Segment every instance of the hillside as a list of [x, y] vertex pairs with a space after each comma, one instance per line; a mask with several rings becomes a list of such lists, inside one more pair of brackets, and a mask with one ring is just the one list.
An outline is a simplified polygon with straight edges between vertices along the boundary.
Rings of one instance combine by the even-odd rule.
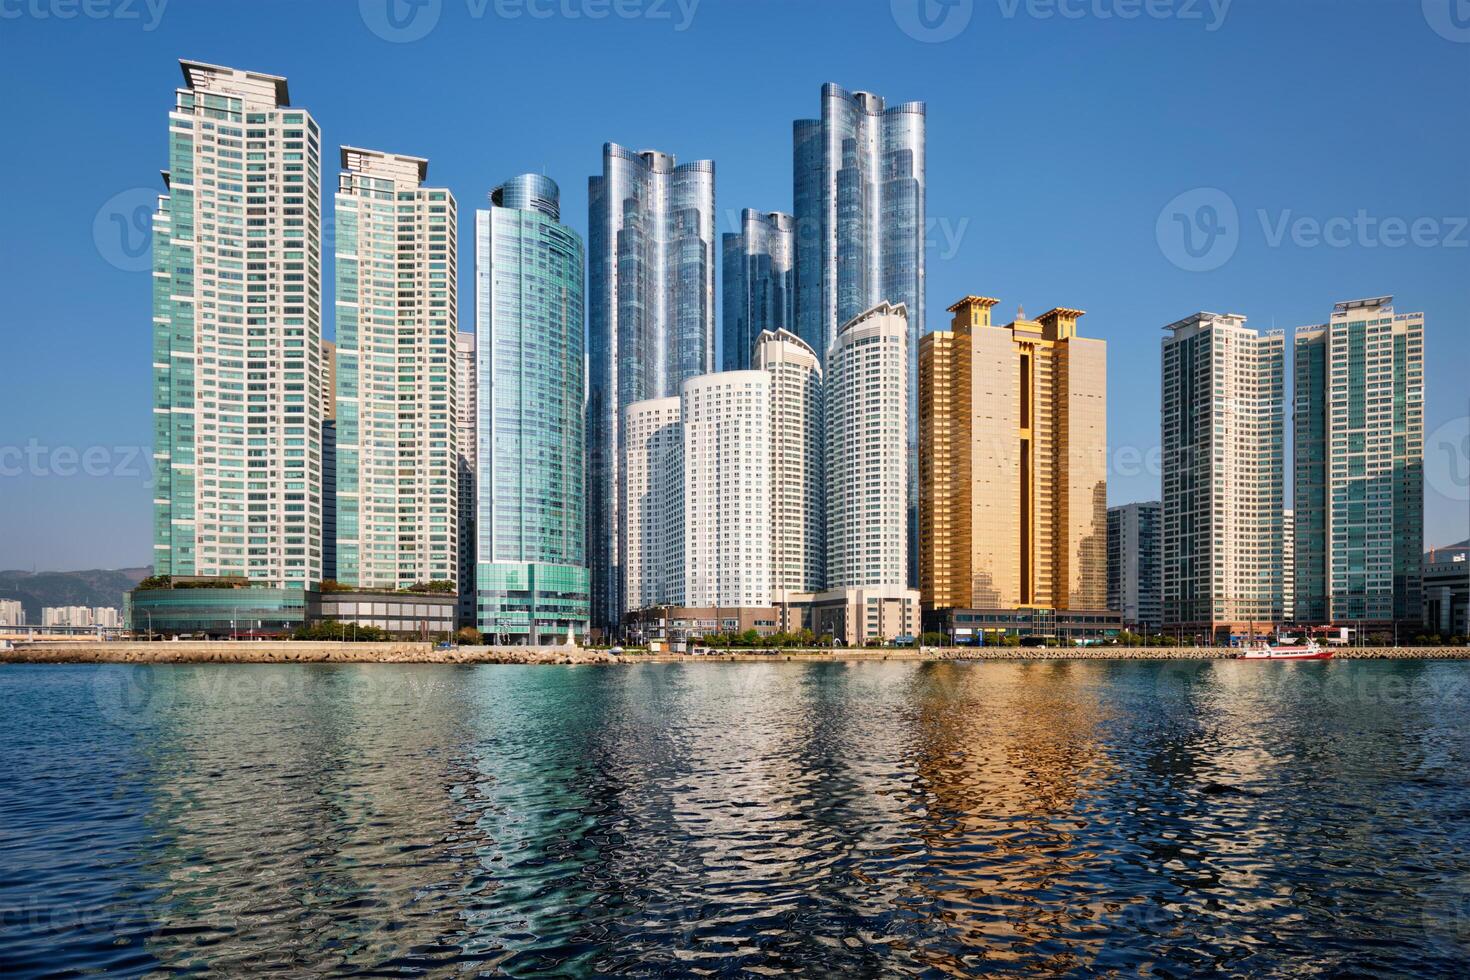
[[61, 572], [0, 571], [0, 598], [22, 600], [28, 624], [40, 624], [42, 607], [76, 605], [94, 607], [103, 605], [122, 609], [123, 595], [152, 571], [147, 567], [111, 570], [101, 569]]

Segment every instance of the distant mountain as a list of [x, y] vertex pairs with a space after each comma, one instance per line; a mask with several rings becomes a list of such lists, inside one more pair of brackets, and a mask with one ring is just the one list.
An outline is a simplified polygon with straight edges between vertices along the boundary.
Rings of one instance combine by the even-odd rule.
[[0, 571], [0, 598], [21, 600], [25, 609], [27, 624], [40, 624], [43, 607], [63, 606], [114, 607], [122, 610], [124, 594], [152, 572], [150, 567], [140, 567], [111, 570], [101, 569], [61, 572]]

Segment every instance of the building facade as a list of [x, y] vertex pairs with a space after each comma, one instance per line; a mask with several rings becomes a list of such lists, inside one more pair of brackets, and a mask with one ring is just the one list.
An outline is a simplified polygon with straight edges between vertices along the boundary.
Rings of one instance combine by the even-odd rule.
[[684, 437], [682, 423], [682, 402], [680, 396], [641, 401], [628, 406], [625, 419], [624, 498], [620, 510], [626, 522], [625, 551], [626, 600], [631, 612], [662, 605], [683, 605], [685, 600], [683, 470]]
[[121, 611], [114, 607], [63, 606], [65, 607], [45, 607], [42, 611], [42, 626], [84, 628], [98, 627], [105, 628], [119, 628], [122, 624]]
[[23, 604], [18, 600], [6, 600], [0, 600], [0, 626], [9, 627], [22, 626], [26, 625], [26, 618]]
[[1282, 619], [1295, 622], [1295, 513], [1293, 509], [1285, 509], [1283, 513], [1282, 532]]
[[1162, 502], [1130, 503], [1108, 509], [1108, 563], [1107, 610], [1120, 614], [1122, 624], [1133, 631], [1148, 634], [1157, 633], [1162, 627], [1161, 531], [1162, 519]]
[[1395, 314], [1391, 295], [1337, 303], [1327, 324], [1298, 329], [1294, 345], [1296, 386], [1294, 427], [1297, 619], [1305, 623], [1331, 623], [1385, 629], [1396, 623], [1415, 624], [1421, 619], [1424, 459], [1424, 314]]
[[588, 538], [593, 624], [604, 628], [618, 625], [625, 607], [623, 554], [626, 523], [619, 509], [625, 493], [621, 468], [626, 446], [621, 427], [627, 407], [635, 402], [679, 395], [683, 381], [715, 370], [714, 230], [714, 163], [706, 160], [676, 165], [675, 157], [654, 150], [635, 152], [610, 142], [603, 147], [603, 174], [589, 178], [588, 272], [587, 276], [588, 396], [586, 412]]
[[460, 626], [474, 626], [476, 622], [475, 588], [477, 541], [475, 518], [476, 500], [478, 392], [478, 371], [475, 333], [460, 331], [456, 338], [456, 434], [458, 513], [458, 604], [457, 621]]
[[741, 214], [741, 231], [723, 234], [722, 371], [746, 370], [753, 366], [752, 353], [757, 339], [765, 331], [794, 330], [795, 274], [795, 223], [792, 216], [778, 212], [762, 212], [746, 208]]
[[928, 333], [920, 343], [920, 585], [924, 603], [931, 608], [1012, 609], [1027, 606], [1064, 610], [1105, 610], [1107, 600], [1106, 427], [1106, 345], [1102, 340], [1078, 337], [1076, 323], [1083, 311], [1056, 307], [1036, 320], [1019, 319], [1003, 327], [992, 323], [993, 299], [969, 296], [949, 308], [955, 317], [950, 331]]
[[336, 336], [338, 367], [337, 448], [337, 580], [362, 588], [399, 589], [430, 581], [457, 582], [459, 572], [455, 385], [457, 321], [457, 205], [448, 189], [424, 187], [428, 165], [425, 159], [343, 146], [336, 204]]
[[586, 566], [583, 296], [583, 251], [580, 236], [560, 221], [558, 186], [547, 177], [526, 173], [492, 190], [489, 209], [476, 213], [477, 459], [477, 619], [480, 630], [520, 643], [542, 643], [585, 631], [588, 622], [589, 580]]
[[183, 81], [169, 115], [169, 161], [153, 224], [154, 524], [154, 571], [158, 575], [240, 576], [266, 586], [304, 588], [323, 576], [321, 283], [320, 131], [308, 111], [291, 105], [285, 78], [183, 60]]
[[906, 434], [908, 430], [907, 350], [910, 334], [905, 308], [882, 303], [844, 324], [828, 354], [824, 389], [825, 429], [827, 588], [833, 590], [854, 587], [907, 586], [907, 493]]
[[1267, 630], [1284, 619], [1282, 566], [1283, 528], [1284, 333], [1260, 334], [1246, 327], [1244, 316], [1201, 312], [1168, 326], [1162, 353], [1163, 541], [1164, 629], [1215, 640]]
[[[909, 532], [912, 546], [917, 518], [917, 442], [918, 340], [925, 332], [926, 110], [922, 101], [887, 105], [881, 96], [828, 83], [821, 88], [821, 117], [793, 122], [793, 196], [796, 227], [796, 333], [825, 358], [838, 338], [840, 327], [883, 301], [907, 311], [909, 334], [907, 348]], [[908, 577], [917, 581], [916, 550], [910, 549]]]
[[1448, 547], [1432, 549], [1424, 555], [1423, 608], [1423, 620], [1425, 631], [1447, 640], [1453, 637], [1470, 637], [1470, 624], [1466, 621], [1470, 612], [1470, 540]]
[[756, 340], [753, 367], [769, 374], [771, 423], [769, 444], [771, 490], [770, 533], [771, 587], [773, 595], [782, 591], [815, 592], [825, 589], [825, 498], [823, 464], [824, 403], [822, 358], [790, 330], [763, 331]]

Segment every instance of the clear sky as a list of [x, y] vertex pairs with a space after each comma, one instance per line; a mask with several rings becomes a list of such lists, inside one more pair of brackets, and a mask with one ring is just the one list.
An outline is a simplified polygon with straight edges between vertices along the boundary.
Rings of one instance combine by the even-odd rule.
[[[928, 328], [944, 327], [946, 306], [968, 292], [1000, 297], [1007, 321], [1020, 304], [1033, 315], [1057, 305], [1088, 309], [1081, 331], [1110, 341], [1111, 503], [1158, 498], [1158, 352], [1162, 326], [1198, 310], [1245, 313], [1253, 326], [1289, 329], [1326, 320], [1334, 301], [1394, 293], [1398, 310], [1427, 313], [1428, 543], [1465, 538], [1470, 441], [1470, 118], [1470, 12], [1460, 0], [598, 0], [80, 0], [0, 0], [0, 73], [7, 151], [0, 155], [0, 186], [5, 186], [0, 415], [0, 568], [60, 569], [145, 564], [150, 560], [150, 290], [143, 222], [166, 162], [166, 120], [182, 57], [288, 76], [292, 103], [309, 108], [322, 128], [324, 212], [329, 215], [340, 143], [427, 156], [430, 182], [451, 187], [461, 204], [461, 280], [470, 283], [474, 210], [504, 177], [542, 169], [561, 184], [563, 219], [586, 231], [586, 184], [606, 140], [716, 161], [720, 232], [742, 208], [791, 209], [791, 120], [818, 115], [822, 82], [928, 103]], [[461, 288], [461, 325], [472, 326], [472, 289]], [[327, 324], [333, 284], [324, 263]]]

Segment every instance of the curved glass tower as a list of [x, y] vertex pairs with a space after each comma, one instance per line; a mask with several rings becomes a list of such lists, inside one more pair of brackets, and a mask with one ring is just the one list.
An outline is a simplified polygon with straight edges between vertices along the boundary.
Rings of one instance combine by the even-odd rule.
[[476, 212], [476, 287], [478, 398], [476, 426], [478, 471], [476, 604], [478, 628], [503, 643], [544, 643], [562, 640], [570, 629], [582, 633], [588, 620], [588, 573], [585, 565], [583, 388], [583, 251], [580, 236], [559, 221], [559, 189], [552, 179], [528, 173], [512, 179], [490, 192], [491, 209]]
[[744, 370], [751, 366], [753, 346], [763, 331], [794, 330], [794, 219], [788, 214], [744, 209], [741, 214], [741, 232], [723, 235], [723, 297], [723, 371]]
[[678, 394], [683, 381], [715, 370], [714, 281], [714, 163], [708, 160], [676, 165], [674, 156], [656, 151], [635, 152], [610, 142], [603, 146], [603, 175], [589, 178], [589, 240], [588, 303], [589, 378], [587, 411], [588, 547], [592, 573], [592, 615], [594, 626], [615, 627], [623, 614], [622, 543], [625, 522], [621, 519], [623, 438], [621, 413], [634, 402]]
[[[917, 342], [925, 331], [925, 103], [910, 102], [887, 106], [881, 96], [828, 83], [821, 88], [821, 118], [793, 122], [794, 207], [796, 226], [796, 333], [824, 357], [836, 340], [838, 328], [883, 301], [908, 311], [907, 375], [910, 542], [915, 540], [917, 465]], [[915, 554], [910, 550], [910, 581], [917, 580]]]

